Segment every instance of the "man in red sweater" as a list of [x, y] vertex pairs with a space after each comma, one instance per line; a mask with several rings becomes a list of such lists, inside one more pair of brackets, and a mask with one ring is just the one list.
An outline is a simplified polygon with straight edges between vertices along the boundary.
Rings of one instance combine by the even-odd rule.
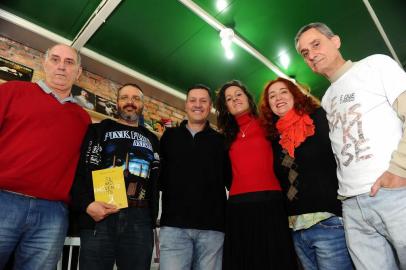
[[78, 159], [82, 140], [90, 121], [88, 114], [74, 102], [71, 92], [72, 85], [81, 74], [80, 59], [78, 52], [69, 46], [58, 44], [48, 50], [43, 61], [45, 80], [36, 83], [12, 81], [0, 85], [0, 270], [14, 251], [15, 269], [54, 269], [61, 253], [68, 224], [68, 212], [66, 206]]

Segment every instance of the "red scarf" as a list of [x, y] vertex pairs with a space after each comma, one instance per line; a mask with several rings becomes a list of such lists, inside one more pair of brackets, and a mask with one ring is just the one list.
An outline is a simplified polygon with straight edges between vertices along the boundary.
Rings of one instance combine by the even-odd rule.
[[308, 137], [314, 135], [315, 127], [312, 120], [308, 114], [299, 115], [293, 108], [288, 112], [276, 122], [276, 127], [281, 136], [281, 138], [279, 142], [283, 149], [287, 150], [290, 156], [294, 158], [294, 150]]

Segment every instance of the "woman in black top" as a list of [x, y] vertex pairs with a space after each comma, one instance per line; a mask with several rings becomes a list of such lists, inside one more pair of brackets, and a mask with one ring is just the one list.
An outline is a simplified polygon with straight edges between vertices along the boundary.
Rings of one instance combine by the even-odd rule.
[[324, 110], [320, 106], [318, 101], [309, 94], [304, 94], [294, 83], [281, 77], [268, 83], [263, 93], [260, 108], [260, 118], [267, 131], [269, 139], [273, 141], [275, 172], [287, 197], [289, 223], [292, 233], [296, 251], [305, 269], [354, 269], [347, 249], [341, 215], [341, 203], [337, 198], [338, 181], [336, 174], [336, 165], [328, 135], [328, 124]]

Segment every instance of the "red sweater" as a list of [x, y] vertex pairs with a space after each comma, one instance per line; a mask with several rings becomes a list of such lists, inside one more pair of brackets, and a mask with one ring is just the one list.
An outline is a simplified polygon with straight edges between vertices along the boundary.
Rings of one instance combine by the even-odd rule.
[[[271, 143], [266, 138], [265, 132], [261, 126], [258, 120], [247, 113], [241, 116], [236, 119], [239, 125], [240, 129], [236, 139], [232, 144], [229, 153], [232, 165], [233, 180], [230, 191], [230, 195], [234, 195], [243, 193], [272, 190], [281, 190], [279, 183], [274, 173], [273, 164], [273, 155]], [[246, 137], [242, 137], [244, 133]]]
[[37, 197], [43, 199], [63, 201], [67, 202], [69, 198], [69, 193], [74, 176], [80, 152], [81, 143], [90, 122], [90, 117], [84, 110], [77, 105], [69, 102], [62, 104], [53, 96], [44, 92], [38, 85], [34, 83], [13, 81], [0, 85], [0, 190], [3, 189]]

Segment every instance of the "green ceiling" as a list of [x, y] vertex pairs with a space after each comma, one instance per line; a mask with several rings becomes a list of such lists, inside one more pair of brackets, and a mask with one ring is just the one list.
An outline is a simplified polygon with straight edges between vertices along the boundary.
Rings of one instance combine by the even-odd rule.
[[0, 0], [0, 8], [30, 21], [36, 24], [60, 35], [68, 39], [72, 40], [80, 30], [85, 23], [96, 8], [100, 4], [101, 0], [93, 0], [89, 1], [79, 0], [70, 0], [66, 1], [56, 0], [37, 0], [33, 1], [27, 0]]
[[[196, 83], [205, 83], [214, 90], [230, 79], [240, 79], [258, 97], [267, 81], [276, 77], [270, 69], [233, 43], [234, 60], [227, 60], [224, 55], [218, 32], [180, 2], [173, 0], [123, 0], [104, 23], [84, 46], [90, 49], [180, 91]], [[357, 60], [374, 53], [390, 54], [362, 0], [229, 0], [229, 7], [220, 14], [215, 8], [215, 0], [195, 0], [194, 2], [224, 25], [233, 28], [236, 33], [288, 75], [310, 86], [315, 95], [321, 97], [328, 84], [325, 79], [313, 74], [295, 51], [293, 39], [297, 31], [302, 25], [314, 21], [321, 21], [326, 23], [342, 37], [342, 53], [346, 58]], [[19, 16], [70, 40], [74, 38], [101, 1], [97, 0], [72, 0], [66, 1], [44, 0], [1, 0], [0, 8]], [[402, 64], [406, 65], [406, 37], [404, 30], [406, 23], [406, 0], [369, 0], [379, 18]], [[279, 56], [283, 51], [291, 57], [291, 62], [287, 70], [281, 65]]]

